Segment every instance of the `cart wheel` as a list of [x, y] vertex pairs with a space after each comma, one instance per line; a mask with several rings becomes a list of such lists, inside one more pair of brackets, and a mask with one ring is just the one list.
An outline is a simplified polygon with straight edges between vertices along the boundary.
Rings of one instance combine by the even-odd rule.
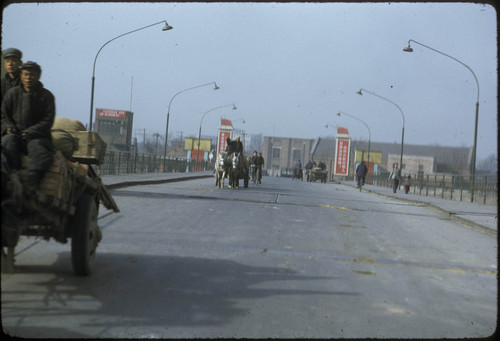
[[96, 246], [99, 241], [99, 232], [97, 222], [98, 207], [94, 196], [86, 194], [84, 194], [77, 202], [74, 218], [73, 218], [71, 250], [73, 269], [76, 275], [81, 276], [86, 276], [90, 275], [91, 269], [91, 265], [95, 257]]

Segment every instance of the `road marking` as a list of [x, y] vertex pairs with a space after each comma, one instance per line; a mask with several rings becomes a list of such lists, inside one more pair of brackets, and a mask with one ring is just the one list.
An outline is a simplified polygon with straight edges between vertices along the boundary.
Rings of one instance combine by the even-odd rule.
[[327, 205], [321, 204], [318, 206], [326, 208], [340, 209], [341, 210], [346, 210], [350, 211], [353, 210], [345, 207], [336, 206], [332, 205]]

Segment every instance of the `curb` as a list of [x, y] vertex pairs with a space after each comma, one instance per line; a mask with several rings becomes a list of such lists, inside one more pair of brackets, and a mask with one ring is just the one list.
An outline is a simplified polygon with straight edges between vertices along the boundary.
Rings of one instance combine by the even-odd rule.
[[[396, 197], [378, 192], [368, 189], [361, 189], [363, 191], [386, 198], [409, 203], [418, 203], [427, 206], [441, 214], [453, 219], [479, 232], [481, 232], [496, 238], [498, 234], [497, 231], [486, 226], [479, 224], [468, 219], [457, 216], [453, 213], [440, 207], [428, 202]], [[341, 184], [349, 187], [358, 188], [352, 185], [341, 183]]]
[[139, 185], [145, 185], [160, 184], [172, 182], [187, 181], [187, 180], [200, 179], [204, 178], [213, 177], [213, 175], [199, 175], [195, 176], [191, 176], [172, 178], [168, 179], [154, 180], [145, 180], [129, 181], [121, 182], [113, 184], [105, 185], [108, 189], [115, 189]]

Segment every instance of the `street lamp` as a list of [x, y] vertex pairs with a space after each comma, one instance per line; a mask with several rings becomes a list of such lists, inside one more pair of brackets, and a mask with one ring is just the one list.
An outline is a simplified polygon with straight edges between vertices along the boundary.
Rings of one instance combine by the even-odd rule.
[[362, 123], [367, 127], [369, 135], [368, 148], [368, 154], [367, 167], [369, 168], [370, 157], [371, 139], [371, 132], [369, 127], [365, 122], [358, 118], [345, 112], [339, 111], [339, 113], [337, 113], [337, 116], [341, 117], [341, 114], [343, 114], [355, 119]]
[[477, 87], [477, 94], [475, 114], [475, 118], [474, 139], [472, 157], [472, 165], [471, 196], [471, 202], [473, 202], [474, 198], [475, 173], [476, 161], [477, 137], [478, 121], [479, 99], [479, 83], [477, 78], [475, 74], [471, 68], [467, 65], [459, 60], [447, 54], [426, 45], [418, 42], [414, 40], [410, 39], [407, 47], [403, 48], [403, 51], [408, 52], [414, 52], [410, 45], [410, 42], [413, 42], [429, 49], [452, 59], [464, 66], [471, 72], [475, 80]]
[[373, 95], [382, 99], [389, 102], [394, 105], [398, 108], [402, 116], [402, 134], [401, 143], [400, 162], [399, 171], [401, 175], [401, 173], [403, 165], [403, 152], [404, 140], [404, 136], [405, 118], [402, 110], [397, 104], [390, 100], [382, 96], [378, 95], [377, 94], [364, 89], [360, 89], [357, 93], [357, 94], [362, 95], [363, 93], [362, 94], [363, 91]]
[[104, 44], [101, 47], [98, 51], [95, 57], [93, 65], [92, 83], [91, 90], [90, 116], [89, 127], [89, 131], [93, 130], [92, 126], [93, 116], [93, 104], [94, 98], [95, 78], [95, 69], [97, 58], [102, 49], [109, 43], [121, 37], [153, 26], [163, 23], [165, 23], [164, 27], [163, 27], [162, 31], [166, 31], [174, 28], [168, 24], [166, 20], [164, 20], [159, 22], [136, 29], [120, 35], [108, 41]]
[[209, 85], [214, 84], [214, 89], [212, 90], [218, 90], [219, 88], [216, 83], [217, 82], [212, 82], [200, 85], [186, 89], [180, 91], [173, 96], [170, 101], [168, 107], [165, 138], [164, 147], [163, 165], [163, 169], [165, 169], [166, 163], [167, 144], [168, 142], [168, 132], [169, 124], [170, 108], [171, 104], [174, 98], [178, 95], [189, 90], [195, 89], [201, 87]]
[[226, 107], [231, 106], [233, 106], [232, 110], [236, 110], [237, 108], [234, 103], [232, 104], [230, 104], [217, 107], [211, 109], [205, 112], [202, 116], [200, 121], [199, 134], [198, 142], [197, 157], [199, 157], [199, 153], [201, 138], [201, 136], [202, 122], [206, 114], [207, 114], [212, 111]]

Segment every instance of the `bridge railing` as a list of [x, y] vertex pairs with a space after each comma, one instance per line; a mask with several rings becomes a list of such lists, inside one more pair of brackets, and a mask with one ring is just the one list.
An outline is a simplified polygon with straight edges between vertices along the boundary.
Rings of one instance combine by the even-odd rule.
[[165, 159], [161, 156], [150, 154], [144, 154], [125, 152], [119, 152], [111, 151], [106, 153], [104, 163], [98, 167], [99, 171], [101, 175], [112, 175], [138, 173], [156, 173], [179, 172], [196, 172], [209, 170], [213, 170], [213, 163], [206, 160], [197, 161], [194, 159], [171, 157]]
[[[404, 189], [405, 182], [406, 178], [410, 175], [410, 192], [417, 194], [461, 201], [471, 201], [472, 180], [472, 176], [468, 175], [431, 175], [413, 174], [404, 174], [400, 180], [399, 185], [400, 190]], [[498, 177], [495, 173], [488, 175], [480, 175], [475, 177], [474, 186], [474, 202], [486, 204], [496, 205], [498, 200]], [[365, 183], [377, 186], [392, 187], [392, 180], [390, 180], [388, 174], [381, 174], [377, 175], [367, 175]], [[354, 180], [352, 176], [346, 180]]]

